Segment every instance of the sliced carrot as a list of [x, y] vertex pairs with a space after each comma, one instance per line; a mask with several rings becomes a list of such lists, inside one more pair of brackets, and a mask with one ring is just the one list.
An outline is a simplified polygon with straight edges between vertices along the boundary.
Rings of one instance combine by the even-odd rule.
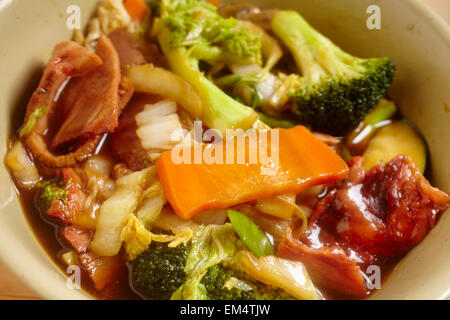
[[[262, 174], [263, 160], [257, 151], [257, 161], [252, 164], [249, 157], [250, 143], [245, 144], [245, 160], [243, 164], [237, 164], [236, 141], [234, 145], [234, 164], [227, 164], [226, 157], [232, 148], [226, 148], [226, 143], [222, 142], [217, 145], [211, 144], [203, 147], [203, 156], [209, 152], [213, 153], [210, 148], [223, 148], [223, 164], [206, 164], [203, 157], [203, 164], [194, 164], [178, 163], [177, 159], [172, 159], [172, 152], [163, 153], [156, 164], [159, 177], [167, 199], [178, 216], [187, 220], [199, 213], [209, 209], [225, 208], [262, 198], [266, 198], [289, 193], [299, 193], [311, 186], [322, 184], [345, 178], [348, 172], [348, 168], [345, 162], [330, 148], [301, 125], [290, 129], [279, 129], [279, 164], [274, 174]], [[191, 155], [191, 163], [194, 163], [194, 147], [185, 147], [177, 152], [182, 155], [189, 151]], [[271, 140], [269, 139], [267, 148], [270, 156]], [[258, 141], [261, 141], [262, 134], [258, 132]]]
[[143, 0], [124, 0], [124, 6], [126, 9], [132, 20], [142, 20], [146, 17], [148, 10], [147, 6], [146, 5]]
[[217, 7], [219, 7], [219, 6], [221, 2], [221, 0], [206, 0]]

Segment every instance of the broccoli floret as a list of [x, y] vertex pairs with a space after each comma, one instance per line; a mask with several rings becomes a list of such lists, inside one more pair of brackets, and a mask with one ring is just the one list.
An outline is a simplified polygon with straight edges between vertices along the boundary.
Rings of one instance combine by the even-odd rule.
[[148, 249], [137, 258], [134, 265], [132, 274], [133, 278], [133, 287], [147, 297], [152, 299], [165, 300], [170, 299], [172, 293], [178, 289], [186, 280], [186, 274], [184, 270], [189, 249], [186, 245], [180, 245], [174, 248], [170, 248], [164, 243], [152, 242]]
[[[262, 283], [252, 279], [242, 271], [240, 269], [236, 264], [231, 269], [228, 263], [221, 263], [221, 264], [210, 267], [201, 282], [205, 286], [209, 300], [289, 300], [294, 298], [281, 289], [268, 285]], [[248, 288], [243, 288], [236, 286], [229, 288], [225, 287], [227, 283], [233, 278], [241, 282], [241, 283]]]
[[227, 282], [234, 277], [233, 273], [231, 271], [227, 270], [220, 265], [216, 265], [209, 268], [208, 271], [203, 278], [201, 282], [205, 287], [209, 300], [255, 300], [255, 294], [254, 290], [244, 290], [234, 287], [230, 289], [224, 287]]
[[261, 283], [247, 275], [233, 259], [235, 252], [241, 245], [231, 225], [227, 224], [223, 226], [201, 226], [195, 233], [193, 237], [188, 243], [172, 248], [165, 243], [152, 242], [148, 249], [140, 255], [133, 263], [132, 282], [134, 289], [149, 299], [190, 299], [229, 300], [261, 300], [292, 299], [292, 297], [281, 289]]
[[395, 67], [390, 58], [382, 58], [360, 59], [345, 52], [309, 25], [299, 13], [292, 11], [279, 11], [273, 15], [272, 24], [272, 30], [289, 49], [295, 61], [303, 76], [300, 85], [292, 94], [294, 112], [302, 123], [311, 125], [313, 129], [333, 134], [342, 134], [358, 125], [386, 93], [390, 86], [394, 77]]
[[161, 13], [159, 27], [158, 40], [173, 72], [192, 84], [202, 98], [203, 104], [201, 119], [208, 127], [217, 129], [223, 132], [227, 129], [240, 128], [246, 129], [251, 127], [258, 117], [254, 110], [242, 104], [226, 94], [202, 73], [200, 66], [201, 62], [212, 65], [231, 63], [240, 63], [244, 64], [253, 63], [261, 64], [261, 37], [249, 31], [233, 18], [226, 19], [220, 16], [216, 8], [205, 0], [161, 0], [160, 7]]
[[50, 208], [51, 204], [54, 200], [59, 200], [66, 204], [69, 191], [65, 187], [65, 183], [61, 181], [59, 182], [54, 182], [46, 181], [44, 182], [38, 183], [37, 187], [41, 189], [37, 203], [39, 208], [44, 212], [45, 212]]

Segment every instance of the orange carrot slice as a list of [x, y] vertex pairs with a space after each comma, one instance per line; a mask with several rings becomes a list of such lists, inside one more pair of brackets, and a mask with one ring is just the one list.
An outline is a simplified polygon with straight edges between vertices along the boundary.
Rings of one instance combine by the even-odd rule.
[[217, 7], [219, 7], [221, 0], [206, 0]]
[[[345, 178], [348, 173], [348, 168], [345, 162], [330, 148], [301, 125], [290, 129], [279, 129], [278, 149], [279, 159], [274, 172], [265, 172], [260, 170], [267, 165], [266, 159], [257, 152], [257, 160], [252, 162], [248, 152], [252, 150], [248, 139], [245, 144], [245, 160], [243, 164], [236, 164], [239, 144], [234, 141], [234, 149], [227, 147], [227, 142], [222, 142], [217, 145], [223, 148], [223, 164], [218, 163], [206, 164], [204, 160], [204, 155], [209, 153], [214, 155], [210, 148], [219, 148], [212, 143], [203, 147], [202, 164], [194, 164], [194, 147], [183, 147], [178, 151], [182, 156], [186, 152], [190, 152], [192, 164], [181, 163], [172, 157], [172, 152], [164, 152], [156, 163], [158, 174], [167, 199], [178, 216], [186, 220], [205, 210], [230, 207], [253, 200], [291, 193], [299, 193], [311, 186], [322, 184]], [[227, 164], [226, 158], [233, 150], [234, 154], [234, 164]], [[268, 145], [266, 149], [270, 155], [272, 139], [276, 139], [269, 133]], [[262, 131], [257, 133], [258, 142], [263, 141]]]
[[124, 6], [126, 9], [132, 20], [142, 20], [146, 17], [148, 10], [147, 6], [146, 5], [143, 0], [124, 0]]

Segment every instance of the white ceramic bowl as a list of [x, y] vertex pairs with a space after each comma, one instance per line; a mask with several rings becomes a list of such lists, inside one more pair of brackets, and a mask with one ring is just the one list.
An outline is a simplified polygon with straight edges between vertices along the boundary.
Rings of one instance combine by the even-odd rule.
[[[397, 71], [391, 95], [400, 107], [404, 115], [421, 129], [430, 147], [433, 184], [450, 193], [450, 29], [444, 21], [418, 0], [282, 0], [249, 1], [262, 6], [297, 9], [315, 26], [350, 53], [361, 56], [390, 56], [397, 65]], [[27, 101], [38, 82], [42, 68], [48, 60], [53, 47], [59, 41], [69, 39], [72, 33], [66, 28], [66, 10], [69, 5], [78, 4], [82, 11], [82, 23], [86, 24], [96, 5], [96, 0], [0, 0], [0, 120], [0, 157], [5, 155], [8, 136], [12, 129], [10, 125], [12, 116], [22, 118]], [[24, 217], [14, 188], [2, 160], [0, 166], [0, 259], [25, 283], [44, 299], [77, 299], [90, 298], [83, 291], [67, 289], [65, 275], [51, 261], [39, 244]], [[444, 299], [450, 292], [450, 216], [448, 211], [424, 241], [408, 254], [381, 289], [372, 297], [388, 299]], [[366, 26], [368, 6], [374, 4], [381, 7], [381, 30], [369, 30]]]

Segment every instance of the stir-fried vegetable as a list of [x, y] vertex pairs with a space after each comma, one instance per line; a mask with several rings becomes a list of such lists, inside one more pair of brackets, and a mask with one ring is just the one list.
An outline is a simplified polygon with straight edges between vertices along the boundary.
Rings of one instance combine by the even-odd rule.
[[147, 250], [152, 241], [151, 234], [145, 227], [144, 223], [140, 220], [133, 214], [130, 214], [127, 222], [125, 226], [122, 230], [120, 236], [121, 241], [123, 241], [125, 249], [127, 259], [132, 260], [136, 259], [138, 255]]
[[125, 28], [129, 26], [132, 20], [125, 7], [123, 0], [104, 0], [101, 5], [97, 9], [97, 17], [98, 17], [101, 29], [105, 34], [108, 34], [119, 28]]
[[249, 21], [240, 21], [239, 23], [246, 28], [251, 32], [257, 35], [261, 38], [261, 47], [262, 55], [264, 59], [264, 71], [270, 71], [279, 61], [283, 55], [283, 52], [277, 40], [268, 34], [264, 29], [257, 25]]
[[71, 250], [72, 251], [68, 251], [62, 254], [61, 257], [64, 262], [67, 266], [76, 265], [77, 263], [77, 257], [75, 252]]
[[211, 64], [226, 63], [238, 63], [247, 64], [252, 62], [261, 63], [261, 38], [242, 27], [235, 19], [224, 19], [218, 13], [216, 8], [203, 0], [182, 1], [178, 0], [164, 0], [161, 6], [161, 17], [164, 24], [158, 34], [159, 43], [173, 71], [191, 84], [197, 91], [203, 102], [203, 107], [200, 118], [208, 127], [224, 131], [230, 128], [250, 128], [258, 117], [252, 109], [241, 104], [223, 92], [200, 71], [200, 60]]
[[193, 230], [188, 227], [173, 235], [155, 234], [147, 230], [143, 221], [139, 219], [133, 214], [131, 214], [128, 219], [127, 223], [121, 232], [121, 239], [124, 243], [127, 260], [134, 260], [142, 253], [147, 250], [152, 241], [169, 243], [168, 248], [174, 248], [189, 241], [193, 235]]
[[296, 76], [285, 76], [281, 74], [278, 77], [270, 72], [283, 56], [283, 52], [277, 40], [268, 34], [265, 30], [249, 21], [240, 21], [240, 24], [251, 32], [257, 35], [261, 38], [261, 49], [263, 60], [263, 66], [257, 63], [252, 63], [248, 64], [236, 63], [228, 66], [233, 73], [214, 80], [217, 85], [227, 88], [232, 87], [227, 91], [231, 91], [232, 96], [240, 99], [253, 108], [274, 109], [280, 111], [289, 99], [287, 93], [290, 87], [291, 79]]
[[142, 147], [146, 150], [151, 160], [156, 160], [162, 152], [170, 150], [175, 146], [183, 141], [184, 136], [181, 131], [182, 127], [180, 120], [177, 114], [177, 107], [176, 102], [165, 100], [152, 105], [146, 105], [143, 111], [136, 115], [136, 122], [138, 126], [136, 133], [139, 138], [140, 138]]
[[294, 103], [293, 110], [304, 124], [309, 124], [316, 130], [329, 133], [342, 134], [358, 125], [386, 93], [390, 86], [393, 79], [395, 67], [389, 58], [360, 59], [350, 55], [339, 48], [328, 39], [311, 27], [300, 14], [294, 11], [279, 11], [273, 14], [272, 23], [272, 30], [283, 42], [289, 49], [298, 67], [302, 74], [301, 83], [292, 93], [292, 98]]
[[147, 16], [148, 10], [147, 6], [143, 0], [123, 0], [124, 4], [124, 6], [129, 15], [132, 20], [142, 20]]
[[195, 118], [201, 118], [203, 107], [203, 103], [197, 92], [191, 84], [175, 74], [162, 68], [154, 67], [153, 65], [147, 64], [148, 65], [137, 66], [133, 66], [129, 68], [127, 75], [133, 82], [136, 91], [146, 92], [156, 94], [166, 98], [166, 99], [174, 101], [188, 112]]
[[[290, 263], [272, 256], [268, 256], [260, 260], [247, 252], [237, 253], [241, 249], [245, 249], [231, 225], [227, 224], [221, 226], [215, 225], [199, 226], [195, 232], [189, 243], [180, 245], [172, 248], [162, 243], [152, 243], [148, 249], [137, 258], [134, 265], [132, 275], [134, 288], [147, 297], [153, 299], [193, 299], [197, 300], [212, 299], [241, 300], [283, 299], [292, 299], [291, 292], [295, 294], [294, 297], [301, 299], [313, 299], [318, 296], [309, 278], [301, 263], [295, 262]], [[265, 275], [261, 275], [255, 268], [261, 267]]]
[[136, 259], [133, 269], [132, 278], [132, 282], [134, 289], [151, 299], [170, 299], [171, 295], [186, 281], [186, 274], [184, 270], [187, 256], [189, 251], [187, 245], [181, 245], [174, 248], [169, 248], [166, 243], [152, 242], [149, 248]]
[[143, 198], [139, 207], [137, 210], [136, 215], [139, 219], [141, 219], [146, 226], [151, 226], [158, 218], [164, 206], [167, 201], [164, 195], [160, 182], [157, 179], [149, 188], [144, 191]]
[[48, 182], [38, 183], [38, 187], [43, 188], [39, 196], [39, 200], [38, 202], [39, 206], [44, 213], [49, 209], [52, 202], [56, 200], [60, 200], [64, 203], [67, 203], [67, 199], [68, 191], [65, 187], [65, 182]]
[[203, 300], [207, 299], [207, 293], [204, 287], [201, 283], [202, 279], [210, 267], [218, 264], [224, 260], [233, 256], [236, 250], [236, 243], [238, 239], [231, 225], [228, 224], [223, 226], [200, 226], [196, 231], [192, 241], [191, 247], [184, 270], [186, 273], [186, 280], [184, 284], [174, 292], [171, 298], [177, 300]]
[[346, 137], [346, 144], [352, 153], [358, 155], [363, 153], [367, 146], [370, 140], [379, 128], [386, 125], [390, 123], [389, 119], [396, 113], [397, 109], [394, 103], [385, 99], [381, 99], [379, 104], [367, 115], [363, 122]]
[[26, 123], [24, 124], [19, 133], [19, 137], [23, 137], [30, 133], [35, 125], [36, 121], [47, 113], [47, 105], [41, 106], [43, 107], [38, 108], [31, 113]]
[[121, 233], [127, 222], [130, 215], [134, 213], [141, 199], [143, 192], [154, 178], [155, 173], [154, 168], [150, 168], [130, 174], [120, 178], [116, 181], [116, 189], [110, 198], [103, 203], [97, 218], [96, 231], [93, 239], [90, 245], [91, 249], [98, 255], [103, 256], [113, 256], [118, 254], [122, 244]]
[[398, 121], [380, 129], [371, 140], [364, 154], [364, 158], [363, 165], [366, 170], [370, 169], [378, 163], [386, 163], [393, 159], [396, 155], [406, 155], [410, 157], [422, 173], [424, 172], [426, 164], [427, 148], [422, 138], [406, 121]]
[[272, 128], [285, 128], [287, 129], [295, 127], [298, 124], [294, 121], [285, 119], [278, 117], [270, 116], [266, 114], [259, 112], [258, 111], [259, 118], [261, 121]]
[[33, 161], [31, 161], [22, 143], [18, 139], [14, 144], [7, 154], [5, 158], [5, 164], [11, 171], [14, 177], [17, 184], [21, 187], [27, 189], [31, 189], [41, 180], [41, 176], [39, 174]]
[[[340, 179], [346, 176], [348, 169], [344, 161], [332, 150], [303, 127], [299, 126], [291, 129], [279, 129], [278, 163], [272, 159], [264, 159], [258, 154], [256, 164], [247, 163], [238, 165], [237, 154], [233, 148], [237, 145], [236, 138], [232, 144], [233, 149], [226, 146], [229, 142], [214, 144], [203, 147], [203, 155], [212, 151], [207, 148], [223, 150], [222, 164], [218, 163], [206, 164], [194, 164], [193, 157], [195, 151], [193, 147], [186, 147], [179, 150], [189, 155], [190, 164], [186, 163], [175, 163], [171, 152], [163, 153], [157, 162], [158, 174], [166, 196], [169, 202], [177, 214], [184, 219], [189, 219], [195, 215], [206, 210], [216, 208], [225, 208], [249, 201], [290, 193], [298, 193], [313, 185], [325, 183]], [[246, 157], [257, 151], [250, 148], [250, 144], [246, 144], [241, 152], [245, 152]], [[228, 151], [233, 157], [233, 164], [227, 164], [227, 155]], [[263, 175], [264, 168], [271, 168], [274, 174]], [[267, 144], [267, 152], [272, 149], [270, 140]], [[260, 136], [265, 131], [257, 131]]]
[[194, 229], [199, 225], [192, 220], [184, 220], [177, 216], [169, 206], [165, 206], [162, 210], [157, 219], [152, 223], [151, 228], [157, 230], [162, 230], [170, 232], [174, 234], [178, 234], [182, 232], [182, 230], [189, 228]]
[[229, 210], [228, 212], [228, 216], [233, 227], [244, 243], [253, 253], [259, 257], [270, 255], [273, 255], [273, 248], [269, 240], [263, 231], [249, 218], [245, 215], [237, 211]]
[[[22, 194], [31, 196], [36, 210], [58, 223], [58, 237], [73, 249], [59, 251], [58, 258], [68, 266], [76, 264], [87, 272], [101, 298], [114, 297], [118, 288], [124, 288], [119, 278], [128, 267], [132, 291], [150, 299], [206, 300], [322, 299], [307, 273], [306, 265], [315, 283], [327, 290], [363, 296], [368, 293], [364, 285], [364, 268], [375, 262], [386, 262], [420, 242], [435, 223], [439, 213], [449, 207], [449, 196], [432, 187], [422, 175], [426, 166], [427, 151], [425, 141], [409, 122], [396, 120], [397, 106], [384, 98], [394, 77], [395, 67], [389, 58], [357, 58], [345, 52], [313, 28], [296, 11], [260, 10], [252, 5], [219, 6], [220, 0], [102, 0], [88, 25], [86, 37], [76, 29], [73, 40], [58, 44], [29, 105], [25, 121], [4, 160]], [[112, 108], [102, 113], [88, 107], [76, 110], [92, 101]], [[65, 112], [50, 112], [57, 105]], [[198, 128], [195, 119], [204, 122]], [[33, 153], [29, 154], [21, 139]]]
[[113, 163], [111, 159], [96, 155], [88, 159], [85, 163], [83, 167], [84, 174], [87, 181], [86, 188], [87, 197], [84, 205], [85, 211], [83, 215], [85, 216], [83, 227], [91, 230], [95, 230], [95, 218], [97, 211], [103, 202], [111, 196], [115, 189], [115, 183], [111, 176], [113, 168]]
[[258, 258], [248, 251], [241, 251], [237, 253], [237, 261], [245, 272], [252, 277], [264, 283], [278, 287], [283, 289], [297, 299], [304, 300], [316, 300], [320, 298], [304, 266], [301, 262], [288, 260], [272, 256], [266, 256]]
[[288, 220], [292, 219], [294, 215], [299, 218], [302, 222], [303, 232], [306, 227], [307, 223], [307, 219], [306, 215], [302, 209], [296, 204], [296, 194], [291, 194], [289, 195], [283, 195], [275, 197], [262, 199], [258, 199], [255, 207], [260, 211], [266, 214], [279, 218]]

